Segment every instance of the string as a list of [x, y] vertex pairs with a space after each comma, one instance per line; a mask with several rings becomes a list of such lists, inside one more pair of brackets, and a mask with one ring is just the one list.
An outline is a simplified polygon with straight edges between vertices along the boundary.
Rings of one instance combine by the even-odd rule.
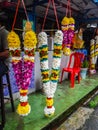
[[22, 0], [22, 2], [24, 9], [27, 21], [29, 21], [29, 20], [26, 9], [25, 5], [24, 0]]
[[46, 11], [43, 23], [42, 27], [42, 31], [43, 31], [45, 24], [46, 19], [48, 12], [51, 0], [49, 0], [48, 3], [46, 10]]
[[20, 0], [18, 0], [18, 1], [15, 14], [13, 23], [12, 28], [13, 31], [14, 29], [14, 27], [16, 20], [17, 15], [20, 2]]
[[68, 14], [68, 12], [71, 18], [71, 11], [70, 0], [68, 0], [67, 3], [66, 16], [67, 18]]
[[56, 21], [58, 29], [60, 28], [59, 25], [57, 14], [55, 5], [54, 0], [49, 0], [48, 3], [46, 10], [46, 11], [43, 23], [42, 28], [42, 32], [44, 30], [44, 26], [45, 26], [46, 19], [49, 9], [50, 4], [52, 1], [54, 12], [56, 19]]
[[58, 20], [57, 13], [55, 5], [54, 0], [52, 0], [54, 10], [55, 18], [56, 16], [56, 21], [58, 29], [60, 29]]
[[69, 1], [69, 12], [71, 18], [71, 9], [70, 0]]
[[66, 12], [66, 16], [67, 18], [68, 11], [68, 7], [69, 1], [67, 1], [67, 7]]
[[[16, 20], [19, 7], [20, 4], [20, 0], [18, 0], [18, 1], [15, 14], [13, 23], [12, 28], [13, 31], [14, 29], [14, 28]], [[22, 0], [23, 7], [26, 15], [26, 18], [29, 22], [29, 20], [26, 9], [24, 2], [24, 0]]]

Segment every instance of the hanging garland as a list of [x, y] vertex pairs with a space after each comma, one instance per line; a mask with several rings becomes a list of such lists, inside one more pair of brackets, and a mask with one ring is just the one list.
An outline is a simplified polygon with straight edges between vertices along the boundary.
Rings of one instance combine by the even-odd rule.
[[51, 72], [49, 72], [48, 59], [48, 47], [47, 38], [47, 34], [44, 32], [39, 33], [38, 38], [39, 47], [40, 61], [41, 68], [42, 82], [43, 89], [47, 98], [46, 99], [46, 106], [44, 110], [45, 115], [49, 117], [53, 115], [55, 111], [55, 109], [53, 105], [53, 100], [54, 94], [56, 90], [58, 80], [59, 76], [60, 65], [61, 59], [62, 47], [63, 33], [59, 30], [55, 33], [54, 42], [54, 48], [53, 55], [52, 68]]
[[95, 70], [93, 69], [95, 69], [95, 65], [94, 54], [95, 56], [94, 52], [95, 40], [93, 39], [91, 39], [90, 44], [90, 52], [91, 64], [91, 69]]
[[71, 17], [69, 18], [65, 16], [62, 20], [61, 23], [61, 27], [63, 34], [63, 45], [62, 43], [63, 49], [63, 53], [66, 55], [70, 55], [71, 53], [71, 49], [73, 42], [72, 44], [73, 40], [72, 42], [74, 35], [74, 34], [75, 20]]
[[74, 36], [74, 31], [75, 25], [75, 21], [73, 17], [70, 17], [69, 19], [69, 23], [68, 36], [69, 47], [71, 48], [72, 44], [72, 40]]
[[15, 76], [16, 82], [19, 90], [21, 88], [22, 84], [22, 60], [21, 56], [20, 41], [19, 36], [13, 31], [11, 31], [8, 35], [7, 39], [8, 41], [9, 50], [11, 55], [11, 61]]
[[[68, 0], [67, 3], [66, 16], [62, 19], [61, 24], [61, 29], [63, 33], [63, 44], [62, 45], [63, 49], [63, 53], [66, 55], [70, 55], [71, 53], [71, 49], [73, 42], [72, 44], [73, 41], [74, 33], [75, 21], [73, 17], [71, 17], [71, 13], [70, 0]], [[68, 18], [68, 12], [70, 16]]]
[[70, 48], [66, 45], [68, 45], [68, 34], [69, 24], [69, 20], [66, 16], [62, 19], [61, 23], [61, 27], [63, 34], [63, 42], [62, 46], [63, 48], [63, 52], [65, 55], [69, 55], [71, 53]]
[[91, 39], [90, 44], [90, 57], [91, 65], [90, 68], [91, 66], [90, 71], [91, 74], [95, 74], [96, 73], [95, 66], [97, 61], [98, 55], [98, 36], [94, 36], [96, 37], [93, 39]]
[[96, 64], [98, 56], [98, 35], [96, 35], [95, 38], [95, 64]]
[[[34, 66], [34, 62], [35, 48], [37, 43], [37, 39], [35, 34], [31, 29], [31, 28], [27, 29], [26, 30], [24, 37], [24, 55], [22, 59], [21, 55], [20, 46], [20, 41], [18, 35], [13, 31], [10, 32], [8, 36], [8, 38], [9, 48], [11, 53], [12, 59], [11, 57], [12, 61], [11, 60], [12, 64], [12, 65], [15, 75], [16, 82], [18, 86], [20, 94], [20, 104], [18, 105], [17, 112], [20, 115], [25, 116], [29, 114], [31, 110], [31, 108], [28, 102], [28, 98], [27, 94], [28, 92], [28, 88], [30, 84], [31, 81], [30, 80], [32, 76], [32, 69]], [[27, 21], [27, 23], [26, 26], [28, 23]], [[27, 25], [26, 29], [27, 27], [28, 27]]]

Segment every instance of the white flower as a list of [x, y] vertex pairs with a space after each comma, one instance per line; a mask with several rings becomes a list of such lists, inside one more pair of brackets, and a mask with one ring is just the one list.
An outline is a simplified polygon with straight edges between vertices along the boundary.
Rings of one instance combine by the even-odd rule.
[[50, 90], [53, 95], [54, 95], [55, 92], [57, 87], [57, 83], [55, 83], [51, 81], [50, 83], [51, 89]]
[[62, 58], [53, 58], [53, 63], [52, 64], [53, 68], [58, 69], [60, 67], [61, 59]]
[[54, 96], [54, 94], [50, 89], [49, 93], [46, 93], [46, 96], [50, 98], [53, 98]]
[[20, 102], [26, 102], [28, 100], [28, 96], [27, 95], [25, 96], [20, 96]]
[[48, 62], [48, 60], [40, 62], [41, 68], [43, 70], [49, 69]]
[[13, 50], [13, 51], [17, 50], [21, 50], [19, 46], [19, 48], [12, 48], [14, 47], [11, 48], [10, 46], [9, 50]]
[[42, 32], [38, 34], [38, 44], [39, 42], [38, 47], [39, 47], [43, 45], [47, 45], [48, 44], [47, 41], [47, 34], [44, 32]]
[[93, 39], [91, 39], [91, 45], [95, 43], [95, 40]]
[[98, 36], [95, 36], [96, 43], [98, 43]]
[[63, 38], [63, 34], [61, 30], [59, 30], [55, 33], [54, 42], [55, 43], [62, 44]]
[[32, 48], [28, 48], [24, 47], [25, 52], [26, 50], [31, 51], [33, 49], [34, 49], [34, 47]]
[[47, 98], [48, 96], [49, 98], [50, 92], [50, 81], [46, 83], [43, 83], [43, 90]]
[[47, 83], [43, 83], [43, 88], [46, 88], [50, 86], [50, 82], [45, 82]]
[[15, 60], [19, 61], [23, 58], [19, 57], [12, 57], [12, 61], [16, 61]]
[[44, 112], [46, 115], [50, 115], [54, 113], [55, 111], [55, 109], [53, 105], [52, 108], [49, 108], [45, 107]]
[[34, 60], [34, 56], [32, 56], [24, 55], [24, 57], [23, 55], [24, 59]]

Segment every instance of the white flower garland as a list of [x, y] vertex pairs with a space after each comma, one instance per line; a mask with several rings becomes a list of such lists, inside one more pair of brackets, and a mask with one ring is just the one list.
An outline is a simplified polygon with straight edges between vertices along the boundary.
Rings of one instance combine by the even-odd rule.
[[62, 31], [58, 30], [55, 34], [54, 41], [54, 46], [53, 57], [52, 66], [51, 75], [49, 71], [48, 60], [48, 47], [47, 38], [47, 34], [44, 32], [39, 33], [38, 38], [39, 45], [40, 61], [41, 68], [42, 78], [42, 83], [43, 81], [42, 86], [44, 91], [47, 98], [46, 104], [47, 102], [47, 107], [45, 107], [44, 112], [46, 116], [50, 116], [54, 114], [55, 110], [54, 106], [52, 106], [53, 104], [53, 99], [57, 86], [57, 85], [59, 74], [61, 59], [61, 53], [62, 47], [63, 35]]

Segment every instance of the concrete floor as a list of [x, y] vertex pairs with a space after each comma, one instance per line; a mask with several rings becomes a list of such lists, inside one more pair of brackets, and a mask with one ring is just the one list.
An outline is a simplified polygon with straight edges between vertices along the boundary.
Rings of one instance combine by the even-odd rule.
[[98, 130], [98, 106], [97, 106], [94, 111], [90, 116], [90, 117], [86, 122], [82, 128], [79, 130]]

